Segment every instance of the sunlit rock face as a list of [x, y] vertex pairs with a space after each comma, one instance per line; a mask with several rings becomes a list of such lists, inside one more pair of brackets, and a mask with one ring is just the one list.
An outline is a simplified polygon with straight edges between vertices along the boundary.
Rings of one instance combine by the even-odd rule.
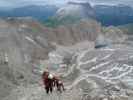
[[116, 44], [121, 43], [119, 44], [125, 43], [129, 36], [123, 32], [123, 31], [116, 27], [110, 26], [108, 27], [104, 27], [102, 28], [102, 32], [101, 33], [103, 34], [98, 34], [98, 35], [95, 42], [95, 48], [99, 48], [108, 46], [114, 44]]
[[127, 36], [123, 31], [116, 27], [110, 26], [111, 27], [104, 28], [103, 31], [104, 34], [106, 39], [108, 39], [108, 42], [113, 43], [120, 43], [124, 42], [127, 38]]
[[[133, 66], [132, 59], [133, 51], [132, 53], [133, 48], [129, 46], [121, 44], [116, 44], [109, 47], [101, 49], [95, 50], [86, 49], [85, 51], [75, 53], [75, 55], [77, 55], [75, 63], [72, 63], [72, 65], [65, 69], [59, 67], [58, 71], [57, 69], [57, 73], [59, 73], [62, 75], [63, 79], [66, 83], [66, 87], [69, 89], [71, 89], [75, 87], [79, 88], [82, 90], [82, 94], [84, 94], [83, 98], [86, 100], [90, 99], [91, 100], [98, 100], [106, 98], [110, 100], [123, 100], [124, 97], [125, 99], [126, 100], [130, 100], [130, 97], [131, 99], [133, 95], [132, 88], [132, 78]], [[129, 93], [130, 95], [127, 94]]]

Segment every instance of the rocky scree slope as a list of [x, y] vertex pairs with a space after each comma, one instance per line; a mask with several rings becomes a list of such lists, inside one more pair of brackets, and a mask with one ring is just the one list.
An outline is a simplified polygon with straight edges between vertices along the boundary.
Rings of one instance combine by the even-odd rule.
[[[45, 60], [51, 58], [47, 56], [50, 52], [57, 51], [59, 50], [59, 56], [61, 50], [62, 56], [61, 54], [62, 58], [65, 58], [65, 53], [67, 54], [72, 53], [72, 56], [76, 55], [76, 57], [83, 53], [83, 51], [89, 48], [89, 50], [95, 49], [94, 48], [94, 43], [98, 36], [98, 34], [102, 34], [102, 28], [100, 24], [93, 20], [81, 20], [79, 23], [68, 26], [69, 25], [64, 25], [53, 28], [46, 27], [42, 25], [36, 21], [32, 19], [27, 17], [28, 18], [9, 18], [5, 20], [1, 19], [0, 22], [0, 53], [2, 57], [0, 59], [1, 64], [0, 67], [1, 70], [0, 75], [1, 82], [0, 87], [0, 95], [1, 99], [9, 100], [11, 98], [18, 100], [24, 99], [29, 100], [29, 99], [34, 100], [35, 98], [39, 99], [37, 94], [42, 94], [43, 92], [45, 96], [45, 94], [42, 86], [38, 85], [40, 80], [40, 69], [37, 74], [36, 72], [35, 74], [34, 70], [38, 70], [41, 64], [41, 60], [45, 62]], [[77, 90], [75, 90], [76, 87], [80, 87], [80, 85], [77, 85], [82, 78], [82, 73], [80, 73], [80, 71], [82, 72], [82, 69], [78, 68], [80, 61], [78, 61], [78, 59], [74, 57], [74, 62], [69, 64], [68, 71], [66, 70], [68, 69], [63, 69], [53, 70], [54, 73], [58, 73], [64, 77], [65, 86], [69, 89], [65, 92], [61, 98], [64, 98], [64, 100], [70, 100], [69, 96], [73, 98], [72, 100], [77, 100], [76, 96], [73, 96], [82, 89], [80, 88]], [[7, 55], [8, 61], [8, 63], [2, 63], [5, 59], [5, 55]], [[80, 97], [78, 99], [83, 96], [82, 91], [78, 93]], [[90, 45], [84, 46], [85, 42], [83, 41], [87, 40], [87, 44], [92, 44]], [[82, 85], [87, 83], [83, 81], [83, 83], [81, 82], [81, 88], [84, 85]], [[45, 63], [44, 62], [42, 66], [43, 66], [41, 71], [43, 71], [45, 66], [44, 67]], [[52, 96], [52, 98], [57, 98], [57, 96]], [[81, 76], [81, 78], [77, 78], [78, 77], [76, 76]], [[52, 64], [53, 67], [56, 64]], [[74, 94], [68, 94], [70, 93], [76, 93]], [[43, 95], [41, 98], [45, 98]], [[79, 49], [81, 48], [86, 48], [84, 49]], [[72, 81], [72, 79], [74, 80], [76, 81]], [[67, 96], [65, 99], [65, 95]], [[75, 44], [80, 43], [77, 45]], [[49, 59], [48, 62], [50, 61]], [[63, 72], [66, 71], [68, 72]], [[73, 76], [72, 78], [70, 77]], [[37, 88], [32, 88], [35, 87]], [[71, 89], [73, 90], [68, 90]], [[32, 92], [27, 92], [30, 91]], [[55, 95], [57, 94], [52, 94]], [[59, 99], [54, 99], [57, 100]]]

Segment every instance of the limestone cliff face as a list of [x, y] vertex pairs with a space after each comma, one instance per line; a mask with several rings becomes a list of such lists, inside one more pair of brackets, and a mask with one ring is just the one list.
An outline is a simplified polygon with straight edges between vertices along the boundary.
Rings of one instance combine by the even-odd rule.
[[48, 37], [50, 41], [55, 42], [61, 45], [69, 45], [67, 46], [78, 43], [79, 42], [85, 41], [86, 40], [91, 41], [95, 41], [97, 37], [97, 34], [101, 33], [101, 25], [97, 22], [93, 20], [81, 20], [79, 23], [68, 25], [65, 26], [65, 25], [58, 26], [57, 28], [51, 29], [48, 31], [47, 32]]

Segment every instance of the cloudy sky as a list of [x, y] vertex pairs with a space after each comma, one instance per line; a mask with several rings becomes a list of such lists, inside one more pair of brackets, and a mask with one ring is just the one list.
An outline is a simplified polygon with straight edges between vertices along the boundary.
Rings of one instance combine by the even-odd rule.
[[[38, 5], [42, 4], [41, 5], [51, 4], [60, 5], [65, 3], [69, 1], [80, 1], [78, 0], [0, 0], [0, 7], [16, 7], [26, 5], [36, 4]], [[79, 0], [82, 1], [87, 1], [91, 3], [92, 4], [110, 4], [108, 5], [113, 4], [125, 4], [133, 6], [133, 0]]]

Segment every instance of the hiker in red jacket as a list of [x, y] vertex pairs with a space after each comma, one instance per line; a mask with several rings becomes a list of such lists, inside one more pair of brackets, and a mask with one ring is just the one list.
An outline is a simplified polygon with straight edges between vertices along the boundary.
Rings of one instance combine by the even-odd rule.
[[52, 94], [54, 83], [54, 79], [53, 81], [54, 76], [47, 71], [44, 71], [42, 76], [44, 85], [45, 85], [45, 89], [47, 94], [49, 93], [49, 90]]
[[60, 77], [55, 76], [51, 74], [47, 71], [44, 71], [42, 75], [44, 86], [45, 84], [45, 88], [47, 95], [49, 92], [49, 90], [52, 94], [53, 88], [55, 86], [56, 86], [58, 91], [61, 93], [63, 89], [64, 92], [65, 89], [63, 83], [59, 78]]

